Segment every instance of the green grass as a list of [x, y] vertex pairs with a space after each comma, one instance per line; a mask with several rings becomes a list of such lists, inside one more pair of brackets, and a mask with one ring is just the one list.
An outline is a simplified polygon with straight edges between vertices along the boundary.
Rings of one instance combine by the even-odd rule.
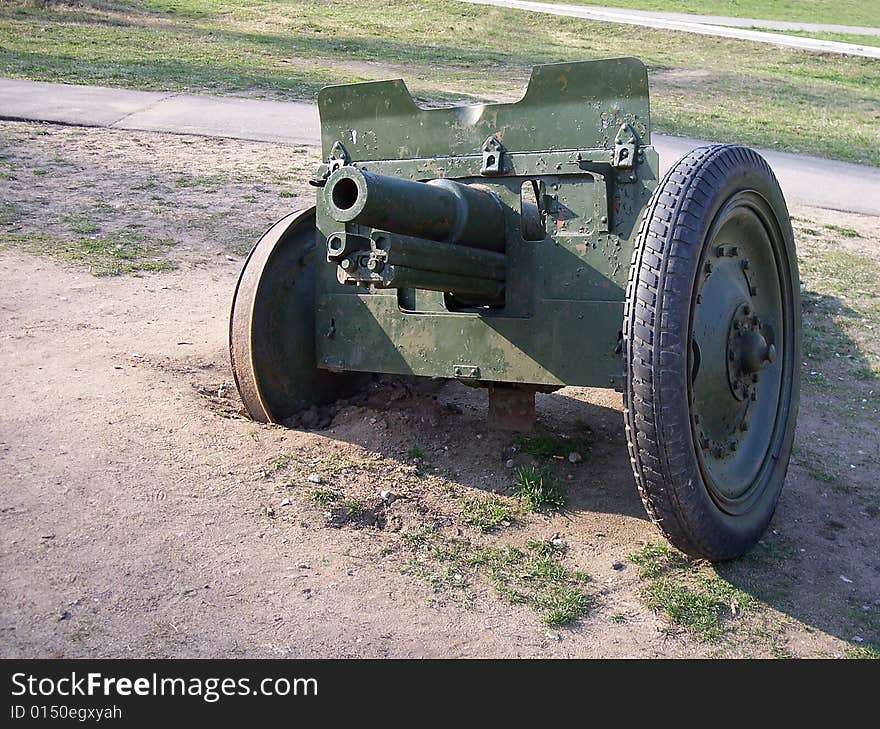
[[846, 647], [844, 654], [846, 658], [853, 659], [861, 659], [880, 660], [880, 649], [866, 644], [851, 644]]
[[848, 25], [876, 26], [880, 23], [876, 3], [872, 0], [786, 0], [769, 1], [763, 0], [609, 0], [605, 2], [585, 0], [565, 0], [568, 4], [587, 5], [605, 5], [611, 7], [724, 16], [742, 18], [761, 18], [765, 19]]
[[[854, 368], [874, 367], [880, 354], [880, 343], [877, 338], [877, 331], [880, 326], [880, 266], [873, 257], [858, 252], [830, 247], [808, 251], [802, 246], [800, 258], [800, 273], [807, 286], [804, 295], [804, 349], [806, 357], [813, 360], [826, 360], [830, 358], [846, 358]], [[842, 237], [854, 237], [859, 233], [826, 225]]]
[[66, 223], [68, 223], [71, 230], [76, 233], [86, 235], [96, 233], [100, 228], [100, 226], [85, 217], [69, 215], [63, 218]]
[[474, 496], [461, 499], [462, 519], [465, 523], [475, 527], [484, 532], [490, 531], [500, 526], [510, 523], [513, 519], [513, 514], [510, 505], [504, 500], [496, 495], [492, 495], [484, 497]]
[[640, 577], [645, 578], [657, 577], [667, 571], [686, 567], [689, 563], [685, 556], [666, 545], [649, 543], [636, 552], [628, 555], [628, 559], [640, 568]]
[[474, 544], [464, 539], [450, 538], [435, 530], [423, 528], [420, 532], [402, 534], [404, 543], [413, 551], [413, 557], [403, 566], [403, 572], [426, 580], [435, 590], [459, 592], [472, 599], [475, 582], [484, 580], [489, 582], [500, 596], [511, 603], [527, 605], [539, 612], [542, 622], [549, 626], [560, 626], [570, 623], [587, 614], [593, 602], [583, 589], [591, 580], [585, 573], [568, 568], [560, 562], [561, 551], [548, 542], [529, 542], [524, 549], [515, 546], [489, 547]]
[[4, 76], [170, 90], [312, 99], [324, 84], [403, 76], [420, 99], [433, 102], [468, 99], [514, 98], [521, 94], [533, 64], [632, 54], [649, 64], [655, 130], [789, 150], [880, 165], [880, 66], [874, 60], [817, 54], [752, 43], [559, 17], [550, 21], [539, 15], [497, 8], [410, 0], [364, 0], [355, 14], [344, 0], [289, 2], [281, 0], [99, 0], [76, 6], [19, 0], [0, 7], [0, 73]]
[[534, 467], [521, 467], [516, 470], [516, 483], [514, 489], [514, 494], [529, 511], [537, 511], [545, 508], [556, 509], [564, 506], [567, 496], [564, 484], [553, 476], [545, 473]]
[[354, 498], [347, 498], [342, 501], [342, 505], [347, 511], [350, 519], [356, 519], [363, 515], [367, 512], [367, 508], [365, 504], [359, 500]]
[[343, 497], [341, 493], [333, 489], [327, 488], [314, 488], [308, 491], [308, 496], [311, 501], [322, 506], [327, 506], [337, 502]]
[[218, 187], [227, 181], [221, 177], [210, 175], [180, 175], [175, 181], [175, 186], [182, 188], [191, 188], [195, 187], [214, 188]]
[[175, 269], [177, 264], [164, 258], [165, 250], [174, 241], [153, 239], [126, 233], [120, 233], [72, 239], [61, 239], [42, 234], [0, 233], [0, 247], [13, 247], [33, 253], [49, 255], [60, 260], [88, 267], [91, 273], [97, 276], [105, 276]]
[[719, 577], [698, 576], [692, 585], [673, 578], [663, 577], [653, 579], [646, 584], [642, 591], [646, 606], [663, 614], [672, 624], [682, 627], [695, 636], [709, 643], [718, 642], [728, 629], [727, 623], [745, 607], [751, 605], [753, 598]]
[[565, 438], [560, 435], [541, 428], [536, 428], [532, 433], [518, 433], [512, 436], [512, 441], [521, 451], [537, 457], [565, 457], [574, 450], [583, 455], [590, 447], [590, 443], [584, 438]]
[[828, 230], [836, 233], [844, 237], [853, 238], [858, 238], [862, 237], [859, 232], [851, 228], [834, 224], [826, 224], [824, 227]]
[[[684, 629], [694, 637], [705, 642], [714, 644], [734, 633], [743, 644], [763, 645], [772, 655], [782, 655], [785, 651], [778, 639], [777, 631], [771, 630], [757, 618], [767, 617], [762, 609], [766, 606], [752, 595], [736, 586], [700, 561], [693, 561], [665, 544], [649, 543], [627, 557], [639, 567], [640, 595], [646, 607], [660, 614], [671, 624]], [[748, 619], [740, 623], [739, 619], [747, 615]]]
[[0, 226], [10, 227], [19, 224], [23, 216], [22, 208], [13, 202], [5, 201], [0, 201]]

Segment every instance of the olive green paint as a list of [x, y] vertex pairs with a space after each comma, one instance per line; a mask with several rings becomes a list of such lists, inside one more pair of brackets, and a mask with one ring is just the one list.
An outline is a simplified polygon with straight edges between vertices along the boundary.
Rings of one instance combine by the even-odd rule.
[[[356, 241], [376, 241], [377, 230], [341, 213], [323, 193], [341, 174], [340, 165], [360, 181], [379, 174], [413, 182], [445, 179], [491, 192], [502, 203], [500, 251], [506, 259], [503, 305], [482, 306], [487, 301], [405, 287], [397, 289], [341, 284], [340, 255], [318, 268], [316, 297], [316, 356], [322, 368], [452, 377], [456, 366], [479, 368], [479, 380], [544, 385], [618, 386], [621, 369], [619, 343], [625, 287], [639, 219], [658, 179], [658, 158], [651, 146], [647, 73], [639, 60], [626, 58], [536, 67], [523, 98], [515, 103], [426, 110], [417, 106], [401, 80], [327, 87], [318, 95], [325, 163], [317, 171], [318, 254], [327, 257], [326, 238], [336, 235]], [[381, 186], [390, 192], [382, 205], [399, 206], [388, 219], [405, 234], [432, 229], [431, 210], [442, 210], [439, 188], [432, 184], [393, 195], [394, 185]], [[533, 182], [539, 191], [544, 230], [543, 240], [525, 240], [521, 215], [521, 190]], [[448, 246], [450, 259], [466, 246], [500, 249], [486, 232], [474, 240], [446, 241], [432, 233], [435, 246]], [[485, 175], [484, 143], [497, 139], [503, 156], [499, 171]], [[437, 189], [438, 205], [416, 202]], [[406, 263], [435, 271], [440, 267], [411, 259]], [[395, 231], [382, 231], [394, 247]], [[412, 251], [437, 249], [411, 244]], [[467, 274], [482, 275], [478, 265]]]

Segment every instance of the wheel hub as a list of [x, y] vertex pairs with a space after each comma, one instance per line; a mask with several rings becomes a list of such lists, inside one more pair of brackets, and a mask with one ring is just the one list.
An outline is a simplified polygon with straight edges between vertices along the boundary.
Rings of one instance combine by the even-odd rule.
[[731, 318], [727, 340], [727, 378], [733, 397], [740, 401], [755, 400], [757, 396], [757, 384], [759, 380], [759, 373], [765, 364], [774, 362], [776, 358], [776, 347], [767, 341], [760, 318], [754, 314], [751, 304], [743, 302], [739, 305]]

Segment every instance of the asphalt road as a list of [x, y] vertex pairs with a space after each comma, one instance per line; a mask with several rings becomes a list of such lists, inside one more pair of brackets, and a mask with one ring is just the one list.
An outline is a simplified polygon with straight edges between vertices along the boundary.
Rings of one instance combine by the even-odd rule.
[[634, 11], [602, 7], [536, 2], [525, 0], [458, 0], [473, 4], [488, 5], [525, 11], [632, 25], [752, 41], [817, 52], [832, 53], [880, 59], [880, 47], [809, 38], [737, 27], [727, 27], [702, 21], [699, 16], [691, 16], [695, 19], [672, 18], [644, 11]]
[[[312, 146], [319, 144], [319, 127], [316, 105], [308, 103], [282, 102], [69, 85], [0, 78], [0, 118], [135, 130], [177, 133]], [[759, 149], [772, 166], [789, 202], [837, 210], [880, 216], [880, 168]], [[702, 140], [654, 134], [653, 139], [664, 169], [689, 150], [708, 143]]]

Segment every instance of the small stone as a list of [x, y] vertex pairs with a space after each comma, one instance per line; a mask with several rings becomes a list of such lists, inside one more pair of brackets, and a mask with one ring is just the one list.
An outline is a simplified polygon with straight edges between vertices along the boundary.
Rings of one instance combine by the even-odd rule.
[[380, 490], [380, 497], [385, 503], [389, 504], [396, 500], [397, 496], [392, 492], [388, 490]]
[[319, 474], [315, 473], [310, 473], [307, 478], [309, 482], [317, 484], [321, 484], [323, 482], [322, 478]]
[[843, 575], [840, 575], [840, 579], [845, 583], [850, 584], [852, 584], [853, 581], [847, 577]]
[[851, 639], [855, 642], [860, 644], [864, 642], [864, 638], [862, 636], [856, 635]]
[[621, 571], [625, 568], [625, 564], [622, 562], [618, 561], [614, 561], [611, 566], [613, 570], [617, 571]]
[[378, 418], [373, 417], [369, 419], [370, 424], [375, 424], [378, 422], [377, 419]]
[[290, 505], [291, 502], [289, 498], [284, 498], [281, 502], [280, 506], [286, 506]]
[[505, 462], [505, 466], [508, 468], [513, 468], [515, 464], [513, 459], [509, 459]]
[[267, 505], [266, 510], [266, 516], [271, 517], [273, 517], [275, 514], [273, 507]]
[[573, 451], [568, 454], [568, 459], [572, 464], [577, 463], [582, 461], [582, 456], [578, 451]]
[[69, 611], [65, 610], [60, 613], [60, 614], [58, 618], [58, 622], [70, 619], [72, 615]]
[[562, 640], [561, 634], [549, 631], [544, 634], [549, 639], [558, 642]]

